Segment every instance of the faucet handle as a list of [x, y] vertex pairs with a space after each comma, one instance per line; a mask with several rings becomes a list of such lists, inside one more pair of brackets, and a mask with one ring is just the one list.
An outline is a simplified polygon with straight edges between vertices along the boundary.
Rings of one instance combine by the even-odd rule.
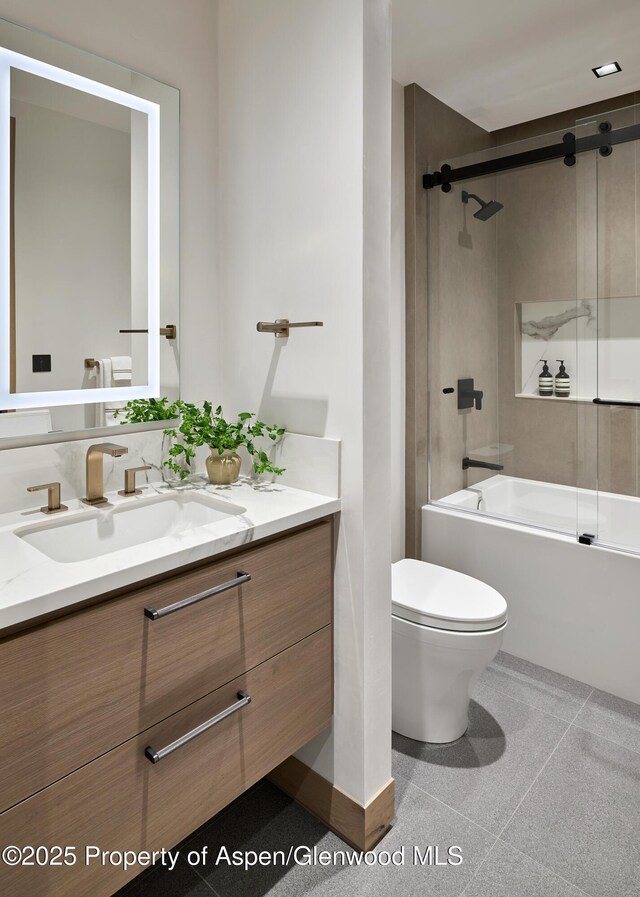
[[127, 497], [142, 494], [142, 490], [136, 488], [136, 483], [135, 481], [136, 473], [151, 469], [151, 465], [143, 465], [137, 467], [125, 469], [124, 474], [124, 489], [118, 491], [118, 494]]
[[27, 487], [27, 492], [33, 492], [47, 489], [48, 493], [48, 502], [46, 507], [40, 507], [41, 512], [47, 514], [52, 514], [67, 510], [69, 508], [60, 502], [60, 482], [52, 482], [54, 483], [43, 484]]
[[476, 410], [482, 410], [483, 391], [475, 389], [474, 378], [458, 379], [458, 399], [457, 406], [458, 410], [465, 410], [475, 407]]

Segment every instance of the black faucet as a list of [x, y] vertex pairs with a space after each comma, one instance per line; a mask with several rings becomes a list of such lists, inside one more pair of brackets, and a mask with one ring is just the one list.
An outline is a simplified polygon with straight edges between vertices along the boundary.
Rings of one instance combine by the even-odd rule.
[[476, 410], [482, 410], [482, 405], [483, 391], [474, 388], [474, 378], [458, 379], [458, 410], [463, 410], [471, 408], [475, 406]]
[[479, 468], [497, 471], [503, 470], [504, 466], [503, 465], [487, 462], [473, 460], [466, 456], [462, 461], [462, 469], [466, 470], [470, 468]]

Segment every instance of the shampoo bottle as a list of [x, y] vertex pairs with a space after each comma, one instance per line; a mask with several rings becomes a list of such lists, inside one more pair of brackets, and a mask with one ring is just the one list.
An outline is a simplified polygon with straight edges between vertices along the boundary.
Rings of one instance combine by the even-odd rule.
[[554, 383], [553, 378], [549, 370], [547, 360], [541, 359], [543, 363], [543, 369], [539, 376], [539, 396], [552, 396]]
[[557, 359], [560, 364], [559, 370], [555, 377], [555, 397], [568, 397], [570, 394], [570, 385], [571, 383], [570, 378], [566, 371], [563, 360]]

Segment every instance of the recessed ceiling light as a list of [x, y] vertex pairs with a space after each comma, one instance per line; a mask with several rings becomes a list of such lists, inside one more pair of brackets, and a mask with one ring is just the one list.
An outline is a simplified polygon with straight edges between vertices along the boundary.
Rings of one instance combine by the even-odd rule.
[[618, 62], [612, 62], [591, 69], [598, 78], [615, 73], [621, 71], [621, 67]]

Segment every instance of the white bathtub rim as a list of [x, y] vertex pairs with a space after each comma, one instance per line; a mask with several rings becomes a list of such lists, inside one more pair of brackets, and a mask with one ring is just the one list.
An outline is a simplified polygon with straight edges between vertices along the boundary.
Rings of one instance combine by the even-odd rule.
[[[501, 528], [512, 530], [542, 538], [552, 538], [573, 545], [578, 543], [578, 532], [571, 534], [538, 524], [532, 524], [517, 522], [515, 518], [497, 517], [489, 513], [468, 508], [460, 508], [447, 504], [442, 500], [435, 500], [422, 506], [422, 510], [431, 513], [446, 514], [465, 519], [472, 517], [478, 522]], [[630, 548], [616, 546], [609, 544], [602, 544], [595, 540], [592, 544], [581, 547], [588, 548], [613, 554], [640, 558], [640, 545], [637, 552]]]
[[[454, 496], [461, 496], [470, 491], [490, 491], [510, 482], [568, 493], [577, 499], [582, 498], [585, 508], [589, 502], [596, 503], [601, 499], [615, 503], [626, 502], [640, 505], [640, 496], [628, 495], [540, 481], [522, 477], [514, 477], [503, 474], [496, 474], [469, 487], [465, 487], [440, 499], [431, 500], [422, 506], [422, 511], [429, 509], [436, 509], [464, 517], [472, 516], [478, 520], [522, 532], [549, 536], [571, 543], [577, 543], [582, 526], [593, 528], [598, 526], [596, 522], [587, 523], [586, 518], [581, 525], [578, 512], [575, 519], [576, 527], [572, 532], [542, 523], [523, 521], [522, 517], [511, 517], [507, 514], [500, 514], [461, 505], [451, 501]], [[640, 556], [640, 543], [636, 551], [630, 544], [611, 541], [600, 541], [595, 533], [594, 540], [589, 547], [593, 547], [617, 554]]]

